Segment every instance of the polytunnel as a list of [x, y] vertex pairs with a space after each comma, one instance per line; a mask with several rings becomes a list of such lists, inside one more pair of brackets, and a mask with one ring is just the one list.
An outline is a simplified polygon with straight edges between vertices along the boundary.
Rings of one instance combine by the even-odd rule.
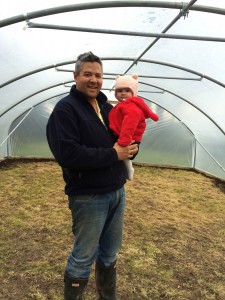
[[1, 2], [0, 19], [0, 54], [1, 58], [0, 73], [0, 160], [10, 157], [22, 157], [51, 158], [52, 156], [46, 141], [45, 129], [48, 118], [55, 104], [68, 93], [73, 82], [73, 72], [76, 59], [79, 54], [90, 51], [102, 58], [104, 75], [103, 91], [113, 103], [114, 101], [114, 82], [116, 75], [137, 73], [139, 77], [139, 94], [160, 117], [158, 122], [147, 121], [147, 127], [136, 162], [152, 165], [178, 167], [195, 169], [225, 180], [225, 21], [225, 2], [221, 0], [193, 0], [185, 2], [159, 1], [96, 1], [20, 0], [5, 0]]

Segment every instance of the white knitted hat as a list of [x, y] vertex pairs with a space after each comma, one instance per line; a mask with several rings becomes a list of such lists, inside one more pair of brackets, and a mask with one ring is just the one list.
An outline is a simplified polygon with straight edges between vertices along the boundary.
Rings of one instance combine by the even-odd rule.
[[127, 75], [119, 76], [119, 74], [116, 78], [115, 87], [115, 94], [117, 89], [126, 88], [130, 88], [133, 94], [133, 96], [137, 96], [138, 88], [138, 75], [136, 74], [132, 74], [134, 75]]

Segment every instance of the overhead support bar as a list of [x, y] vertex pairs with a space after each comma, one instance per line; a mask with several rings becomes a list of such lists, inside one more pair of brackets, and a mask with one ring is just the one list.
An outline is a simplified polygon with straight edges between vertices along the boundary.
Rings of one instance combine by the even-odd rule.
[[[161, 79], [178, 80], [185, 80], [196, 81], [200, 81], [202, 80], [202, 76], [198, 77], [182, 77], [164, 76], [159, 76], [143, 75], [139, 74], [138, 77], [141, 78]], [[55, 70], [59, 72], [68, 72], [73, 73], [74, 71], [70, 69], [61, 68], [57, 68], [56, 66]], [[112, 76], [121, 75], [123, 74], [113, 73], [105, 73], [104, 71], [104, 76]]]
[[[150, 93], [159, 94], [163, 94], [164, 92], [164, 90], [156, 91], [155, 91], [139, 90], [139, 93]], [[73, 84], [73, 83], [72, 81], [71, 85], [67, 84], [64, 84], [64, 87], [69, 88], [71, 88]], [[112, 91], [112, 89], [106, 88], [101, 88], [101, 91], [105, 91], [104, 90], [108, 91]], [[103, 79], [106, 80], [106, 79], [107, 78]], [[115, 100], [116, 102], [118, 101], [116, 100]], [[109, 79], [108, 77], [107, 79]]]
[[79, 32], [98, 33], [104, 34], [125, 35], [131, 36], [148, 37], [153, 37], [171, 39], [193, 40], [202, 41], [221, 42], [225, 42], [225, 38], [221, 37], [210, 37], [202, 36], [184, 35], [170, 34], [160, 33], [138, 32], [132, 31], [112, 30], [108, 29], [88, 28], [81, 27], [67, 26], [58, 25], [50, 24], [44, 24], [29, 22], [27, 22], [27, 27], [30, 28], [52, 29], [56, 30], [75, 31]]
[[[197, 76], [200, 76], [202, 80], [204, 78], [217, 84], [224, 88], [225, 88], [225, 84], [224, 83], [217, 80], [216, 79], [198, 72], [194, 70], [188, 68], [173, 64], [160, 61], [145, 59], [140, 59], [139, 62], [142, 63], [148, 63], [157, 64], [169, 67], [178, 69], [186, 72], [191, 73]], [[39, 68], [26, 73], [20, 75], [20, 76], [13, 78], [8, 81], [4, 82], [0, 84], [0, 88], [2, 88], [18, 80], [20, 80], [26, 77], [52, 68], [56, 68], [62, 66], [73, 64], [77, 61], [75, 60], [71, 60], [73, 61], [65, 61], [60, 63], [44, 66], [46, 67]], [[130, 61], [134, 62], [135, 58], [129, 57], [101, 57], [102, 61], [108, 60], [117, 61]]]
[[160, 94], [164, 94], [165, 91], [164, 90], [160, 91], [149, 91], [143, 90], [139, 90], [139, 93], [147, 93]]
[[[146, 0], [130, 1], [126, 0], [124, 1], [105, 1], [86, 3], [68, 5], [39, 10], [18, 15], [8, 18], [0, 20], [0, 27], [2, 27], [29, 20], [41, 17], [57, 14], [75, 11], [79, 11], [84, 10], [101, 8], [124, 7], [152, 7], [163, 8], [176, 9], [180, 9], [182, 16], [188, 11], [184, 6], [183, 2], [177, 2], [155, 1], [144, 1]], [[191, 7], [188, 8], [189, 10], [205, 12], [209, 13], [225, 15], [225, 10], [217, 7], [213, 7], [201, 5], [192, 5], [195, 1], [190, 1]]]
[[159, 79], [174, 80], [184, 80], [197, 81], [201, 81], [202, 79], [202, 77], [195, 78], [191, 77], [180, 77], [164, 76], [153, 76], [137, 75], [140, 77], [144, 78]]

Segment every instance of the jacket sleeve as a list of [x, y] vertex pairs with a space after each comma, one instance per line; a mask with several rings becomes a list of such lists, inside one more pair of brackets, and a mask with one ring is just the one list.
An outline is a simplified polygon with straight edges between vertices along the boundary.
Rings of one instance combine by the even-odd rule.
[[49, 146], [56, 160], [62, 168], [79, 169], [98, 169], [108, 167], [113, 165], [118, 162], [118, 157], [115, 149], [109, 146], [105, 147], [100, 145], [97, 147], [93, 147], [82, 144], [81, 145], [80, 128], [79, 122], [69, 107], [65, 106], [61, 107], [57, 106], [53, 111], [48, 121], [46, 132]]

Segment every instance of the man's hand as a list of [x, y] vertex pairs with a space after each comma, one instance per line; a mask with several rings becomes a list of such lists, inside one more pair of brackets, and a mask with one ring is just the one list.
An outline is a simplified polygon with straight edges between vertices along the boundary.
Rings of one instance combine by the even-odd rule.
[[135, 155], [138, 151], [138, 145], [136, 144], [132, 144], [126, 147], [119, 146], [116, 142], [113, 147], [116, 150], [118, 157], [119, 160], [123, 160], [125, 159], [132, 158], [134, 154]]

